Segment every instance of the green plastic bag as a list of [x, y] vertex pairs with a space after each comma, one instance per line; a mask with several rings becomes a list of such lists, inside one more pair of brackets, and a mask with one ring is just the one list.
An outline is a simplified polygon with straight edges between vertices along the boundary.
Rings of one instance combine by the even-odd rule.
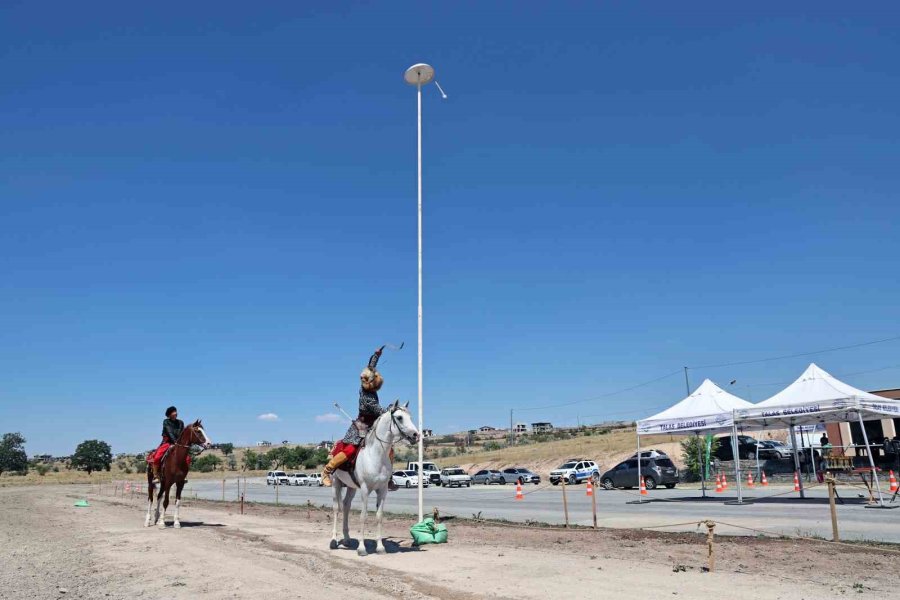
[[433, 518], [427, 518], [422, 521], [413, 525], [409, 530], [414, 540], [415, 545], [420, 545], [436, 543], [446, 543], [448, 536], [447, 527], [441, 524], [435, 525]]

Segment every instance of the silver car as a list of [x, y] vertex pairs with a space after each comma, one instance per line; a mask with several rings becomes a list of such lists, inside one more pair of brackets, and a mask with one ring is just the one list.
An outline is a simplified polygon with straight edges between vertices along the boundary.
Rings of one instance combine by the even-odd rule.
[[481, 484], [488, 485], [494, 483], [505, 483], [505, 481], [501, 481], [502, 477], [500, 471], [496, 470], [489, 470], [485, 469], [479, 471], [472, 476], [472, 482], [476, 484]]
[[503, 478], [502, 483], [508, 482], [513, 483], [517, 482], [523, 484], [528, 483], [539, 484], [541, 480], [539, 475], [536, 474], [525, 468], [508, 468], [503, 470], [501, 474]]

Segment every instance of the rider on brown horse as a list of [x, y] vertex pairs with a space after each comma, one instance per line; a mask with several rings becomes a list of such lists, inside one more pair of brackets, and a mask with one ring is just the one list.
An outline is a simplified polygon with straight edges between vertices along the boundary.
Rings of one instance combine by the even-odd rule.
[[322, 482], [324, 486], [332, 486], [331, 477], [335, 470], [348, 461], [353, 460], [364, 439], [365, 434], [375, 421], [385, 410], [380, 406], [377, 392], [383, 386], [383, 378], [376, 368], [383, 350], [381, 346], [370, 358], [366, 368], [360, 373], [359, 410], [358, 418], [351, 425], [342, 440], [335, 445], [330, 461], [324, 468]]
[[185, 427], [183, 422], [178, 419], [177, 407], [171, 405], [166, 411], [166, 418], [163, 422], [162, 431], [162, 441], [156, 450], [148, 457], [148, 461], [151, 465], [153, 472], [153, 483], [158, 485], [160, 476], [160, 463], [163, 457], [170, 446], [177, 443]]

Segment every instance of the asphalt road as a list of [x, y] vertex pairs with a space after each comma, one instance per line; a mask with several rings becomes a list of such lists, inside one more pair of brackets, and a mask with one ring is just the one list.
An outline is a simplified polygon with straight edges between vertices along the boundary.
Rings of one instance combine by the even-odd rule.
[[[730, 505], [725, 502], [737, 500], [733, 485], [723, 494], [708, 493], [709, 499], [701, 500], [699, 489], [653, 490], [647, 497], [651, 501], [644, 504], [627, 504], [641, 498], [635, 490], [595, 490], [599, 526], [603, 527], [628, 528], [678, 525], [658, 528], [662, 531], [697, 531], [697, 522], [711, 518], [718, 523], [716, 532], [726, 534], [755, 534], [732, 525], [785, 535], [819, 536], [831, 540], [831, 519], [825, 486], [808, 490], [805, 501], [788, 486], [771, 485], [744, 491], [744, 498], [751, 501], [743, 505]], [[523, 501], [515, 501], [515, 485], [498, 485], [448, 489], [434, 486], [426, 488], [424, 502], [426, 515], [437, 506], [442, 514], [469, 518], [480, 513], [481, 517], [519, 522], [534, 521], [556, 524], [565, 523], [561, 487], [525, 485]], [[842, 486], [837, 490], [846, 503], [836, 505], [841, 538], [845, 540], [867, 540], [900, 543], [900, 510], [866, 508], [864, 499], [858, 496], [866, 491], [857, 487]], [[324, 488], [277, 486], [277, 501], [283, 504], [331, 505], [332, 491]], [[584, 526], [592, 523], [591, 499], [586, 496], [586, 485], [567, 487], [570, 523]], [[390, 494], [385, 507], [388, 512], [417, 514], [417, 489], [400, 489]], [[222, 481], [197, 479], [190, 482], [185, 495], [214, 500], [222, 500]], [[248, 479], [245, 500], [252, 502], [276, 503], [276, 486], [266, 486], [264, 478]], [[233, 478], [225, 481], [225, 500], [236, 500], [238, 493], [237, 481]], [[353, 504], [358, 508], [361, 502], [357, 496]], [[900, 498], [890, 506], [900, 507]], [[369, 509], [375, 509], [373, 496]], [[886, 503], [891, 497], [885, 493]]]

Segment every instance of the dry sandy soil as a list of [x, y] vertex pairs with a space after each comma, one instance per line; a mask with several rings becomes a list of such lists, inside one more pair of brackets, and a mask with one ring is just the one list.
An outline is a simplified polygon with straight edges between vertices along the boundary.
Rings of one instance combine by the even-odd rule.
[[818, 543], [746, 538], [718, 538], [716, 546], [716, 573], [706, 573], [706, 536], [618, 530], [584, 531], [543, 530], [449, 522], [450, 544], [414, 549], [409, 544], [408, 521], [390, 520], [386, 528], [389, 555], [360, 557], [352, 550], [328, 551], [330, 527], [326, 513], [312, 509], [251, 505], [244, 516], [233, 503], [186, 502], [182, 509], [182, 530], [143, 528], [143, 508], [135, 501], [89, 494], [90, 508], [75, 508], [73, 504], [88, 488], [68, 485], [0, 488], [0, 598], [211, 598], [445, 598], [626, 598], [630, 600], [667, 598], [800, 599], [892, 597], [900, 556], [896, 550], [859, 548]]

